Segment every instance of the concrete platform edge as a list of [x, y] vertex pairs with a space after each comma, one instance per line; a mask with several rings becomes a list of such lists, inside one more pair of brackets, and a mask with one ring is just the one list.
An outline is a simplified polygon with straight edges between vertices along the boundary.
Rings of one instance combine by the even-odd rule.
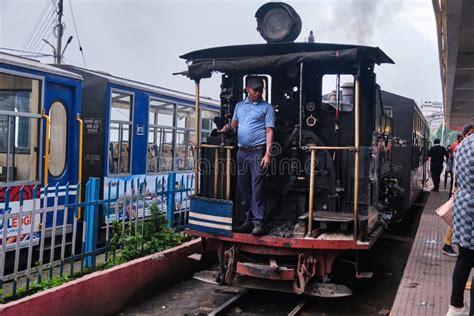
[[95, 272], [57, 287], [5, 304], [0, 304], [0, 312], [1, 316], [20, 315], [99, 315], [118, 313], [131, 303], [145, 297], [153, 292], [162, 290], [191, 275], [200, 268], [200, 263], [186, 257], [200, 251], [200, 239], [196, 239], [164, 251], [131, 261], [104, 271]]

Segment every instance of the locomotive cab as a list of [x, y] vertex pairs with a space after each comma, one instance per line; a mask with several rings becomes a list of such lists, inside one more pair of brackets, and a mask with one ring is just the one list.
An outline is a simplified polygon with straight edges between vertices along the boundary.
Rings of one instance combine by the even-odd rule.
[[[358, 240], [373, 230], [378, 221], [377, 207], [381, 176], [384, 172], [384, 159], [373, 159], [385, 150], [388, 126], [376, 97], [377, 86], [375, 82], [374, 63], [393, 62], [377, 48], [345, 45], [310, 43], [279, 43], [215, 48], [188, 54], [182, 57], [193, 61], [187, 74], [197, 81], [215, 71], [223, 72], [221, 87], [221, 111], [217, 123], [229, 124], [237, 103], [246, 97], [244, 92], [247, 78], [258, 77], [263, 79], [265, 88], [263, 94], [265, 100], [273, 105], [276, 118], [271, 163], [266, 173], [265, 185], [266, 201], [266, 216], [269, 235], [296, 237], [316, 237], [321, 233], [333, 230], [354, 233], [353, 237]], [[225, 200], [232, 204], [232, 225], [239, 225], [242, 221], [244, 212], [238, 191], [235, 157], [237, 146], [236, 136], [212, 133], [200, 147], [198, 162], [200, 174], [197, 196], [214, 200]], [[308, 220], [310, 212], [314, 220]], [[356, 159], [359, 166], [355, 170]], [[227, 171], [227, 161], [231, 165]], [[281, 230], [282, 225], [288, 229]]]

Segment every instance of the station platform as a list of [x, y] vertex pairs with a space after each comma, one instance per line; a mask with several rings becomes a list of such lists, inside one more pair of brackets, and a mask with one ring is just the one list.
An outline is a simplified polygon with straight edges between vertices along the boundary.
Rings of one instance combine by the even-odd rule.
[[[440, 192], [431, 192], [422, 214], [417, 232], [403, 275], [390, 315], [392, 316], [411, 315], [446, 315], [450, 301], [452, 276], [456, 258], [445, 255], [441, 251], [447, 226], [435, 212], [436, 209], [448, 199], [448, 191], [440, 190]], [[464, 291], [464, 299], [469, 305], [469, 290]]]

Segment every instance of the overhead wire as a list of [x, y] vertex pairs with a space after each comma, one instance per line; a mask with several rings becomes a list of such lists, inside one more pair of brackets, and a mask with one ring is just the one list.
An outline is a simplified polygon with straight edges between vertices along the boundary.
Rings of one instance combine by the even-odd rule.
[[85, 68], [87, 68], [87, 63], [86, 65], [85, 57], [84, 55], [82, 46], [80, 40], [77, 30], [74, 13], [73, 10], [71, 0], [67, 0], [69, 1], [69, 5], [73, 22], [75, 32], [79, 47], [79, 49], [81, 53], [83, 61]]
[[28, 51], [34, 51], [35, 49], [42, 40], [42, 38], [45, 34], [47, 31], [49, 26], [54, 20], [54, 8], [51, 8], [53, 9], [49, 12], [48, 16], [51, 15], [50, 19], [45, 19], [42, 24], [39, 28], [39, 31], [35, 33], [35, 35], [30, 43], [30, 45], [23, 50]]
[[52, 21], [54, 13], [55, 7], [51, 7], [47, 14], [45, 19], [40, 23], [36, 29], [36, 31], [30, 40], [28, 44], [23, 50], [28, 51], [34, 50], [32, 49], [39, 40], [39, 38], [45, 27], [46, 26]]
[[40, 15], [33, 26], [30, 32], [23, 43], [20, 49], [20, 50], [24, 50], [28, 45], [33, 35], [37, 29], [38, 25], [40, 24], [44, 17], [48, 9], [52, 2], [50, 0], [46, 0], [46, 4]]
[[35, 41], [31, 48], [28, 50], [26, 51], [33, 51], [37, 50], [41, 43], [45, 41], [43, 41], [44, 37], [51, 31], [50, 25], [51, 27], [53, 20], [54, 22], [54, 18], [53, 18], [48, 22], [50, 23], [46, 23], [43, 27], [38, 33], [37, 39]]

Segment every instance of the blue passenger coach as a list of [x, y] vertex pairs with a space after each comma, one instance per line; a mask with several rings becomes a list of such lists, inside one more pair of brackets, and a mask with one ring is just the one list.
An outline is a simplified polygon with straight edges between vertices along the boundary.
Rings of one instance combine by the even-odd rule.
[[[62, 231], [50, 228], [62, 225], [65, 217], [68, 224], [72, 224], [72, 209], [63, 217], [64, 204], [79, 199], [84, 200], [85, 184], [91, 176], [101, 179], [100, 197], [114, 199], [126, 196], [135, 182], [148, 183], [147, 189], [150, 194], [157, 193], [159, 185], [163, 189], [171, 173], [173, 182], [185, 183], [188, 192], [193, 185], [193, 153], [196, 125], [193, 95], [121, 78], [108, 74], [65, 65], [47, 65], [37, 61], [0, 52], [0, 214], [26, 212], [21, 221], [11, 216], [6, 226], [0, 221], [0, 241], [10, 245], [7, 250], [16, 248], [19, 235], [21, 240], [20, 247], [26, 247], [32, 238], [36, 245], [44, 228], [45, 238]], [[204, 140], [211, 131], [214, 117], [219, 114], [219, 102], [202, 97], [200, 115], [200, 137]], [[46, 211], [47, 216], [41, 216], [41, 211], [30, 212], [47, 206], [56, 208], [57, 212]], [[170, 206], [181, 211], [182, 205], [162, 203], [164, 212]], [[46, 188], [48, 199], [44, 199]], [[128, 216], [124, 211], [120, 217]], [[72, 228], [67, 224], [66, 232]], [[161, 193], [162, 202], [166, 197]], [[77, 216], [81, 219], [80, 211]]]
[[[0, 52], [0, 213], [18, 213], [22, 203], [24, 211], [30, 210], [34, 202], [38, 202], [45, 195], [44, 186], [49, 185], [48, 196], [57, 195], [64, 204], [64, 192], [68, 184], [78, 184], [78, 162], [77, 158], [79, 131], [76, 115], [81, 112], [81, 93], [82, 77], [77, 74], [32, 60]], [[20, 246], [24, 246], [31, 237], [29, 232], [33, 221], [34, 241], [38, 241], [40, 222], [40, 215], [36, 213], [34, 222], [29, 214], [22, 217], [20, 226], [18, 219], [11, 219], [6, 223], [1, 223], [2, 233], [0, 239], [13, 247], [18, 238], [18, 230], [21, 226], [20, 237], [21, 241]], [[71, 198], [76, 194], [76, 188], [72, 186], [68, 188]], [[48, 216], [46, 226], [51, 226], [52, 217]], [[62, 216], [58, 216], [58, 224], [62, 223]]]

